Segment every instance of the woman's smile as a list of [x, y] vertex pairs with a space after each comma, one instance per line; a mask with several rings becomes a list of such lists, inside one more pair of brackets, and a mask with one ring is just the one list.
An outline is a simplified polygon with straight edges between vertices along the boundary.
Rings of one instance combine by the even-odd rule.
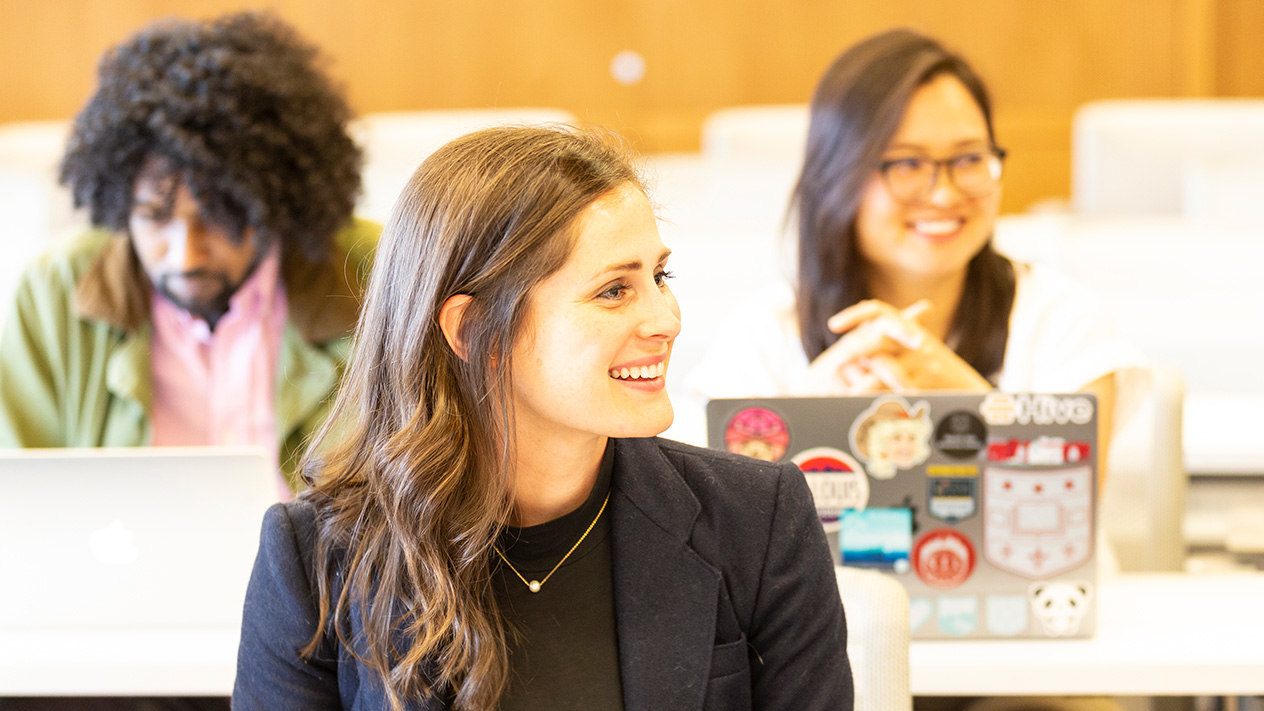
[[640, 390], [654, 391], [661, 390], [665, 384], [666, 359], [659, 359], [658, 362], [645, 365], [629, 364], [614, 368], [609, 371], [609, 376], [624, 385]]

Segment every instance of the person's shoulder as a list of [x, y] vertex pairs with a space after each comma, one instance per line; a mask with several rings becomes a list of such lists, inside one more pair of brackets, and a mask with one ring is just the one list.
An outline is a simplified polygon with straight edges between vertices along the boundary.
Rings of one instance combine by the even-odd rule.
[[24, 267], [17, 289], [18, 295], [25, 294], [39, 299], [54, 298], [69, 303], [75, 289], [112, 240], [120, 238], [105, 230], [90, 228], [75, 233], [58, 240]]
[[349, 223], [335, 234], [334, 242], [337, 248], [349, 255], [352, 260], [356, 262], [371, 261], [382, 231], [382, 225], [373, 221], [353, 216]]
[[275, 550], [279, 547], [293, 549], [306, 555], [314, 546], [317, 533], [316, 511], [311, 503], [300, 498], [292, 501], [275, 503], [267, 509], [264, 515], [261, 537], [261, 548]]
[[1062, 314], [1068, 317], [1086, 317], [1101, 313], [1103, 307], [1100, 299], [1088, 286], [1066, 273], [1052, 266], [1014, 262], [1016, 289], [1013, 314], [1046, 318], [1053, 314]]
[[800, 471], [793, 464], [768, 462], [737, 454], [695, 446], [663, 438], [654, 438], [646, 441], [653, 443], [677, 472], [686, 485], [702, 498], [732, 499], [738, 502], [749, 501], [748, 497], [772, 494], [786, 474]]
[[88, 228], [70, 235], [57, 241], [35, 259], [28, 267], [28, 271], [50, 274], [69, 274], [76, 280], [84, 274], [113, 239], [122, 239], [108, 231], [95, 228]]
[[1053, 266], [1036, 263], [1013, 262], [1017, 287], [1020, 294], [1024, 291], [1031, 292], [1048, 299], [1055, 299], [1068, 297], [1087, 298], [1091, 293], [1087, 286], [1065, 272]]

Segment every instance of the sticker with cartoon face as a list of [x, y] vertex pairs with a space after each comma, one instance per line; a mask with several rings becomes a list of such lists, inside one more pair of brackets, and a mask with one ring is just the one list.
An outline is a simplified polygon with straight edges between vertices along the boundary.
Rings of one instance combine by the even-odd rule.
[[929, 586], [941, 589], [951, 589], [957, 587], [966, 581], [974, 570], [976, 559], [974, 547], [966, 537], [952, 529], [942, 528], [930, 531], [921, 537], [913, 548], [912, 565], [919, 578]]
[[909, 571], [909, 557], [912, 540], [913, 515], [911, 510], [902, 508], [869, 508], [861, 511], [852, 510], [844, 511], [840, 517], [839, 542], [842, 564], [851, 566], [893, 570], [899, 574]]
[[725, 443], [728, 451], [766, 461], [773, 462], [779, 461], [785, 453], [789, 443], [789, 431], [784, 419], [772, 410], [760, 407], [751, 407], [739, 411], [728, 421], [725, 431]]
[[1070, 570], [1087, 562], [1092, 551], [1092, 496], [1094, 484], [1091, 466], [1082, 465], [1077, 467], [1033, 470], [1002, 467], [987, 467], [983, 472], [984, 530], [984, 553], [989, 562], [1002, 569], [1033, 579], [1044, 579]]
[[979, 416], [964, 410], [952, 411], [941, 419], [934, 432], [934, 447], [947, 456], [957, 459], [973, 459], [985, 448], [987, 441], [987, 428]]
[[822, 521], [836, 521], [844, 510], [850, 509], [861, 510], [866, 507], [869, 496], [868, 478], [862, 466], [848, 454], [838, 449], [827, 447], [814, 447], [795, 455], [792, 460], [804, 473], [813, 497], [818, 514]]
[[914, 409], [901, 397], [886, 397], [879, 399], [853, 422], [849, 435], [852, 451], [867, 464], [867, 474], [877, 479], [889, 479], [895, 476], [898, 470], [906, 470], [922, 464], [930, 455], [929, 442], [933, 428], [929, 413], [929, 403], [920, 401]]
[[1071, 636], [1076, 634], [1087, 612], [1092, 592], [1090, 584], [1086, 582], [1075, 582], [1056, 581], [1033, 583], [1029, 588], [1028, 595], [1033, 614], [1039, 622], [1045, 634], [1052, 636]]

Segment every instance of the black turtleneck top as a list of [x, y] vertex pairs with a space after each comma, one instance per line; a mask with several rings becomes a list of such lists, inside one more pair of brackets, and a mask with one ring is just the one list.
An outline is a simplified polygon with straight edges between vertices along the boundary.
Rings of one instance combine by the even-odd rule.
[[510, 680], [499, 707], [503, 711], [623, 710], [613, 591], [610, 505], [597, 517], [612, 488], [613, 448], [608, 445], [594, 486], [587, 499], [574, 511], [542, 524], [522, 528], [506, 527], [497, 544], [511, 564], [528, 581], [544, 579], [596, 518], [591, 531], [536, 594], [496, 555], [493, 560], [493, 584], [498, 602], [509, 625]]

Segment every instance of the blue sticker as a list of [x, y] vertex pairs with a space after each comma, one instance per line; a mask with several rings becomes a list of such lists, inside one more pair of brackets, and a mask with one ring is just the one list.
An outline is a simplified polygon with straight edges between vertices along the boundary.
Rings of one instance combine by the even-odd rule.
[[912, 511], [905, 508], [869, 508], [861, 511], [852, 510], [843, 512], [840, 518], [839, 545], [843, 565], [907, 572], [910, 567], [909, 557], [912, 546]]

